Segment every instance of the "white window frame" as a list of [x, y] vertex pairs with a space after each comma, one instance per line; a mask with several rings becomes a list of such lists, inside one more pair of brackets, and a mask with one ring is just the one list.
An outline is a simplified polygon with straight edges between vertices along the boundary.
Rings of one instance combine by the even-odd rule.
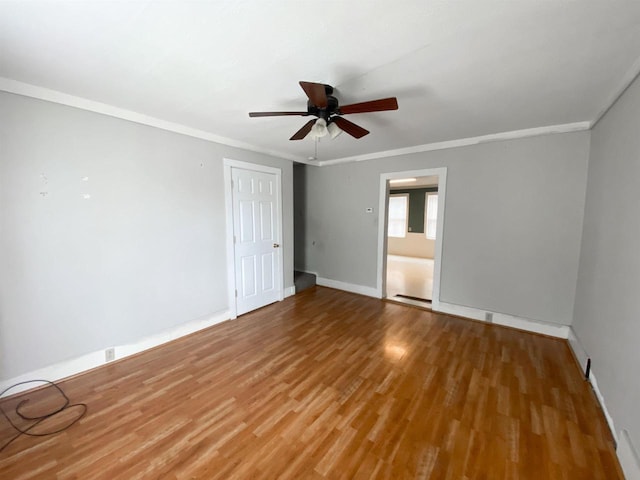
[[436, 230], [431, 236], [429, 233], [429, 222], [430, 218], [429, 211], [429, 196], [435, 196], [437, 203], [439, 201], [438, 196], [438, 192], [437, 191], [433, 192], [425, 192], [425, 212], [424, 229], [425, 237], [430, 240], [435, 240], [437, 236], [438, 232], [437, 233], [438, 207], [436, 203], [435, 214], [435, 218], [433, 222]]
[[[403, 197], [406, 198], [406, 203], [404, 225], [404, 229], [401, 235], [392, 235], [389, 231], [389, 227], [390, 223], [388, 218], [388, 222], [387, 233], [388, 237], [395, 238], [406, 238], [408, 229], [409, 200], [409, 193], [400, 193], [396, 194], [389, 194], [389, 201], [391, 201], [391, 198]], [[388, 217], [390, 213], [390, 212], [390, 208], [388, 211]]]

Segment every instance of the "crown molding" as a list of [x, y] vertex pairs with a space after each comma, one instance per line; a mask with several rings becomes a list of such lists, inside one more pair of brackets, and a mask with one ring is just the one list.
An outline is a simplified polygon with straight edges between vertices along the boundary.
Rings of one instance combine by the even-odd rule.
[[544, 135], [589, 130], [608, 110], [640, 72], [640, 58], [624, 79], [621, 85], [610, 98], [610, 104], [603, 108], [597, 120], [570, 123], [518, 130], [432, 143], [353, 156], [320, 161], [311, 161], [303, 157], [264, 148], [201, 130], [118, 107], [6, 78], [0, 77], [0, 91], [6, 92], [56, 103], [121, 119], [200, 139], [207, 141], [313, 166], [328, 166], [337, 164], [370, 160], [431, 151], [463, 147], [483, 143], [503, 141]]
[[344, 163], [356, 162], [424, 152], [462, 147], [479, 144], [524, 138], [544, 135], [584, 131], [591, 129], [591, 122], [587, 121], [578, 122], [511, 131], [479, 136], [426, 144], [403, 148], [329, 160], [322, 161], [317, 164], [320, 166], [326, 166]]
[[305, 159], [298, 156], [263, 148], [201, 130], [118, 107], [80, 97], [6, 78], [0, 76], [0, 91], [43, 100], [113, 117], [200, 139], [211, 142], [301, 163], [310, 163]]
[[602, 108], [600, 109], [594, 119], [591, 123], [590, 128], [594, 128], [598, 123], [613, 106], [617, 101], [637, 78], [640, 76], [640, 58], [639, 56], [623, 77], [615, 89], [611, 92]]

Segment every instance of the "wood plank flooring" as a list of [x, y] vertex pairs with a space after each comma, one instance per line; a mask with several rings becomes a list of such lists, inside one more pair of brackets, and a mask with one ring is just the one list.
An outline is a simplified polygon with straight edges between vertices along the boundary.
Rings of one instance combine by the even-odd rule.
[[[39, 438], [21, 437], [0, 453], [0, 478], [5, 479], [378, 479], [623, 479], [603, 416], [587, 383], [583, 380], [565, 341], [424, 311], [317, 286], [284, 301], [128, 359], [118, 361], [60, 383], [72, 401], [87, 403], [87, 416], [62, 434]], [[0, 418], [0, 444], [13, 433]], [[6, 410], [19, 399], [4, 400]]]
[[428, 300], [432, 300], [434, 260], [430, 259], [395, 255], [387, 255], [387, 260], [386, 293], [388, 298], [391, 298], [398, 294], [406, 295]]

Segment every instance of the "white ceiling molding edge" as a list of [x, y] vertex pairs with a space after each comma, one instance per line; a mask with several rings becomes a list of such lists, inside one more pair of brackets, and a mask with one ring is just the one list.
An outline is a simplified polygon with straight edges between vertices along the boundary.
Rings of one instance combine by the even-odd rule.
[[634, 80], [640, 76], [640, 56], [632, 65], [621, 80], [617, 88], [611, 93], [603, 107], [597, 114], [591, 123], [591, 128], [593, 128], [611, 108], [628, 88], [632, 84]]
[[326, 166], [344, 163], [363, 161], [396, 156], [438, 150], [456, 148], [484, 143], [502, 141], [522, 138], [553, 134], [575, 132], [589, 130], [591, 127], [591, 121], [584, 121], [565, 124], [556, 125], [504, 132], [499, 133], [453, 140], [420, 145], [404, 148], [348, 157], [337, 159], [318, 162], [318, 166]]
[[130, 121], [224, 145], [293, 161], [299, 163], [321, 167], [344, 163], [363, 161], [423, 152], [455, 148], [485, 143], [552, 134], [576, 132], [593, 128], [637, 77], [640, 76], [640, 58], [638, 58], [622, 79], [593, 120], [525, 129], [432, 143], [403, 148], [353, 156], [320, 161], [310, 161], [305, 158], [259, 147], [208, 132], [125, 109], [6, 78], [0, 76], [0, 91], [11, 93], [69, 106]]
[[326, 166], [344, 163], [362, 161], [408, 154], [468, 146], [482, 143], [500, 141], [550, 134], [565, 133], [588, 130], [592, 129], [611, 108], [620, 97], [640, 74], [640, 56], [623, 77], [615, 90], [611, 92], [603, 106], [592, 120], [512, 131], [454, 140], [439, 142], [392, 150], [322, 161], [314, 164], [318, 166]]
[[280, 158], [302, 163], [310, 163], [306, 159], [293, 155], [267, 149], [213, 134], [208, 132], [125, 109], [37, 86], [5, 78], [0, 76], [0, 91], [43, 100], [105, 115], [117, 118], [208, 141]]

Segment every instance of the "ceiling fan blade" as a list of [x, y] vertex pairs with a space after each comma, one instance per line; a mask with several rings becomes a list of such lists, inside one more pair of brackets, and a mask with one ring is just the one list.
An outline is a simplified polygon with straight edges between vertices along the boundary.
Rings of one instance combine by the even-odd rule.
[[358, 139], [370, 133], [369, 131], [339, 116], [334, 116], [336, 117], [332, 117], [331, 121], [336, 124], [339, 128], [357, 139]]
[[250, 112], [249, 115], [251, 117], [259, 117], [280, 116], [307, 116], [310, 114], [307, 112]]
[[317, 119], [315, 119], [308, 122], [289, 139], [292, 140], [300, 140], [306, 137], [306, 136], [311, 130]]
[[359, 103], [342, 106], [339, 107], [339, 113], [341, 114], [364, 113], [381, 111], [394, 110], [398, 109], [397, 97], [391, 97], [389, 98], [381, 99]]
[[321, 109], [326, 108], [328, 103], [327, 100], [327, 96], [324, 84], [315, 83], [311, 82], [300, 81], [299, 83], [302, 88], [312, 104]]

